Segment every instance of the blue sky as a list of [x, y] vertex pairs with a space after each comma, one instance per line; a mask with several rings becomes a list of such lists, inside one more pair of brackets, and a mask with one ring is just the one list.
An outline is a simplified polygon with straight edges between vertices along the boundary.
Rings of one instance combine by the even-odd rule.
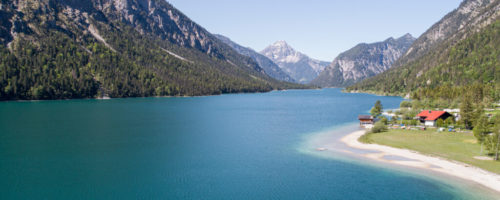
[[210, 32], [225, 35], [243, 46], [250, 47], [258, 51], [279, 40], [284, 40], [297, 50], [317, 59], [331, 61], [340, 53], [349, 49], [362, 42], [368, 43], [381, 41], [391, 37], [399, 37], [407, 33], [417, 37], [448, 13], [459, 6], [461, 0], [324, 0], [196, 0], [166, 0], [169, 2], [197, 23], [204, 27]]

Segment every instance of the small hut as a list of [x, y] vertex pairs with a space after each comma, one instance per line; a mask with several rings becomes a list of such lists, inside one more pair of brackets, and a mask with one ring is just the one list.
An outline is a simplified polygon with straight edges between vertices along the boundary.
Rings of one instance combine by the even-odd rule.
[[372, 125], [374, 124], [374, 120], [373, 116], [369, 115], [359, 115], [358, 118], [360, 122], [360, 126], [365, 127], [368, 125]]

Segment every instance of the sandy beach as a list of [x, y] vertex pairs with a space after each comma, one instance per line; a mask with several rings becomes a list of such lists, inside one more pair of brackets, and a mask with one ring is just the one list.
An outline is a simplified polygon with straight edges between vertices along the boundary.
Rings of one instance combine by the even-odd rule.
[[[358, 141], [358, 139], [365, 133], [364, 129], [359, 131], [356, 131], [342, 138], [341, 141], [352, 148], [379, 151], [376, 153], [372, 153], [362, 154], [366, 157], [375, 160], [388, 163], [424, 169], [442, 173], [480, 184], [495, 191], [500, 192], [500, 175], [472, 166], [462, 163], [432, 156], [424, 155], [417, 152], [404, 149], [400, 149], [376, 144], [365, 144]], [[406, 159], [386, 159], [391, 156], [395, 156], [404, 158]]]

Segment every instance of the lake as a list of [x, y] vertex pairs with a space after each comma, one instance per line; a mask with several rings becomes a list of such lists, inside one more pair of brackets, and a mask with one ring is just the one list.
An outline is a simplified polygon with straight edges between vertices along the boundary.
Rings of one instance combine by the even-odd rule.
[[366, 94], [354, 94], [342, 93], [339, 88], [318, 90], [294, 90], [255, 94], [238, 94], [203, 97], [169, 98], [139, 98], [100, 100], [79, 100], [0, 102], [0, 199], [385, 199], [484, 199], [479, 188], [471, 188], [467, 185], [419, 172], [372, 164], [368, 161], [344, 155], [340, 152], [325, 156], [313, 151], [315, 147], [310, 140], [326, 132], [336, 132], [340, 137], [356, 129], [357, 114], [367, 113], [376, 100], [381, 100], [385, 108], [398, 108], [402, 97], [385, 97]]

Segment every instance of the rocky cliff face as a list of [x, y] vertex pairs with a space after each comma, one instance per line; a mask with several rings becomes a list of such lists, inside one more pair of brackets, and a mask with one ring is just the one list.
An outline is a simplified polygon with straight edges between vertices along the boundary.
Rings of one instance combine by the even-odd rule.
[[[267, 91], [287, 87], [281, 83], [267, 76], [264, 71], [254, 60], [240, 54], [207, 31], [164, 0], [0, 0], [0, 53], [2, 57], [0, 64], [8, 65], [9, 69], [0, 69], [0, 73], [7, 75], [0, 77], [0, 99], [30, 99], [85, 98], [94, 97], [101, 93], [106, 93], [113, 97], [168, 95], [199, 95], [238, 92]], [[22, 64], [25, 70], [17, 70]]]
[[340, 54], [318, 77], [310, 83], [316, 85], [323, 87], [342, 87], [350, 85], [360, 81], [366, 78], [374, 76], [387, 70], [392, 66], [393, 62], [397, 60], [409, 47], [415, 40], [409, 33], [397, 39], [391, 38], [384, 41], [371, 44], [360, 44], [349, 50]]
[[417, 39], [404, 55], [394, 63], [395, 68], [416, 60], [426, 54], [426, 53], [435, 49], [441, 44], [448, 41], [459, 41], [476, 32], [482, 28], [493, 22], [496, 17], [500, 16], [500, 5], [498, 4], [498, 0], [464, 0], [459, 7], [445, 16], [438, 22], [431, 27]]
[[264, 72], [270, 76], [278, 80], [290, 82], [294, 82], [296, 81], [292, 78], [286, 73], [276, 64], [271, 60], [265, 56], [257, 52], [250, 48], [244, 47], [232, 41], [228, 38], [222, 35], [214, 35], [223, 42], [227, 44], [237, 51], [239, 53], [243, 55], [247, 56], [251, 58], [257, 62], [261, 68], [263, 68]]
[[320, 61], [315, 59], [313, 59], [302, 53], [297, 51], [294, 49], [284, 41], [279, 41], [264, 49], [260, 53], [264, 55], [270, 59], [274, 62], [289, 75], [298, 82], [303, 83], [308, 83], [319, 75], [320, 72], [324, 70], [325, 67], [329, 65], [329, 62]]
[[452, 11], [431, 27], [415, 41], [404, 55], [394, 63], [392, 68], [379, 75], [365, 80], [347, 88], [347, 90], [353, 90], [374, 91], [382, 93], [399, 94], [407, 94], [428, 89], [435, 89], [439, 91], [439, 87], [447, 87], [446, 91], [453, 87], [465, 87], [472, 84], [498, 84], [498, 70], [500, 70], [498, 63], [499, 32], [500, 16], [500, 0], [464, 0], [457, 9]]
[[6, 18], [2, 17], [2, 22], [8, 26], [2, 26], [12, 30], [2, 30], [2, 40], [5, 42], [10, 42], [20, 33], [27, 33], [29, 28], [26, 21], [21, 20], [25, 14], [24, 11], [31, 15], [45, 15], [43, 16], [31, 16], [33, 19], [40, 18], [45, 22], [66, 30], [72, 28], [67, 26], [72, 26], [82, 31], [97, 32], [93, 30], [97, 23], [111, 23], [115, 21], [123, 22], [133, 27], [138, 32], [144, 35], [154, 36], [171, 42], [179, 46], [193, 48], [215, 57], [221, 58], [225, 57], [223, 52], [228, 50], [226, 45], [221, 43], [211, 34], [165, 1], [161, 0], [90, 0], [86, 1], [74, 0], [15, 0], [8, 4], [2, 6], [6, 8], [10, 7], [16, 11], [10, 14], [3, 13]]
[[122, 20], [133, 26], [141, 33], [152, 33], [164, 39], [167, 39], [174, 43], [182, 46], [195, 48], [214, 56], [221, 56], [218, 44], [214, 41], [214, 37], [206, 30], [189, 19], [189, 18], [165, 1], [153, 0], [94, 0], [94, 6], [98, 9], [119, 20]]

